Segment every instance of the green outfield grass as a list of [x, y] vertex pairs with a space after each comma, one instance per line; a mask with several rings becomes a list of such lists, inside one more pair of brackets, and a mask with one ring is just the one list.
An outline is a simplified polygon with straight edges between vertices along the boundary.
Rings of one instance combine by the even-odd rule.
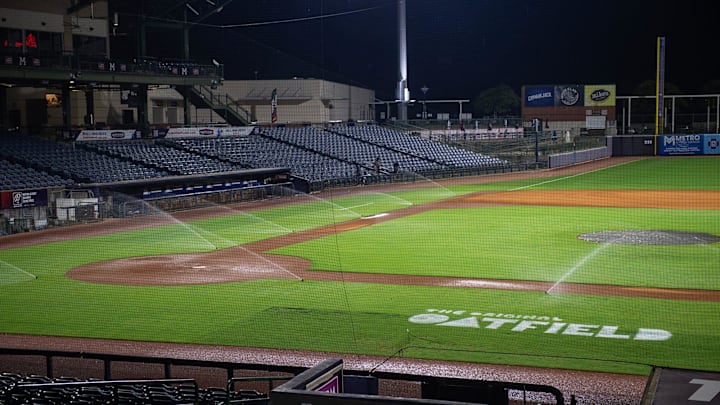
[[564, 281], [599, 284], [706, 289], [720, 289], [717, 261], [720, 249], [701, 245], [655, 246], [641, 245], [613, 245], [592, 243], [578, 239], [578, 235], [597, 231], [651, 229], [674, 230], [720, 234], [720, 211], [546, 207], [514, 206], [436, 210], [274, 250], [273, 253], [303, 257], [311, 260], [315, 270], [339, 270], [353, 272], [407, 274], [412, 275], [556, 281], [572, 271]]
[[[168, 217], [166, 226], [5, 250], [0, 239], [0, 333], [33, 334], [280, 348], [412, 357], [647, 374], [651, 365], [720, 371], [720, 303], [462, 288], [405, 286], [366, 283], [272, 280], [210, 285], [165, 287], [130, 287], [93, 284], [71, 280], [64, 273], [78, 265], [116, 258], [186, 252], [211, 251], [478, 191], [525, 189], [637, 189], [720, 190], [720, 158], [667, 158], [636, 161], [582, 175], [498, 183], [450, 186], [361, 195], [327, 200], [309, 197], [299, 204], [249, 212], [227, 210], [229, 215], [185, 224]], [[313, 269], [352, 272], [383, 273], [571, 282], [673, 288], [720, 289], [720, 243], [682, 246], [647, 246], [594, 244], [577, 239], [577, 234], [602, 230], [665, 229], [720, 234], [720, 211], [517, 206], [434, 210], [278, 249], [272, 253], [305, 257], [313, 261]]]

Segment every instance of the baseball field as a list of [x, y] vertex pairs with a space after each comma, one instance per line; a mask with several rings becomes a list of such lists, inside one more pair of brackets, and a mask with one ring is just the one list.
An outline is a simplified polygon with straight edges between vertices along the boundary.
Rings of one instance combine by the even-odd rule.
[[156, 212], [153, 216], [119, 219], [0, 238], [0, 333], [300, 350], [639, 374], [648, 374], [653, 365], [720, 372], [720, 158], [678, 158], [614, 159], [552, 171], [352, 188], [186, 212]]

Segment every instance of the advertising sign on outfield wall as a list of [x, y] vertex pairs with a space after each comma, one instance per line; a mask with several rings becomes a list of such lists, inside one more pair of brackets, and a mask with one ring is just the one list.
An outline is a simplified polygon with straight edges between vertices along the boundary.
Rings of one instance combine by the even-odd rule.
[[542, 86], [525, 86], [525, 94], [524, 107], [590, 107], [601, 106], [610, 107], [616, 105], [616, 85], [612, 84], [584, 85], [576, 84], [562, 84], [564, 85]]
[[616, 106], [616, 85], [606, 84], [608, 85], [586, 85], [584, 88], [584, 93], [585, 97], [584, 104], [586, 106]]
[[554, 105], [555, 101], [555, 88], [552, 86], [527, 86], [525, 89], [525, 107], [550, 107]]
[[699, 155], [703, 154], [704, 147], [703, 142], [706, 136], [699, 134], [682, 134], [678, 135], [665, 135], [661, 136], [658, 145], [658, 153], [661, 155]]
[[720, 154], [720, 135], [716, 134], [708, 134], [704, 135], [703, 146], [703, 154], [708, 155]]
[[566, 107], [583, 106], [584, 98], [584, 86], [580, 85], [559, 85], [555, 87], [555, 106]]

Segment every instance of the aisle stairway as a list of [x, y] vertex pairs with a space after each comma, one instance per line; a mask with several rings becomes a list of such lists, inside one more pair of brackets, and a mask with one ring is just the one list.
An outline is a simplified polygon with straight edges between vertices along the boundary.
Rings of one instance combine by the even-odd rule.
[[[218, 94], [214, 92], [208, 87], [199, 85], [188, 88], [188, 93], [189, 101], [197, 108], [202, 108], [211, 109], [216, 113], [225, 119], [228, 124], [232, 126], [245, 126], [251, 124], [251, 117], [249, 112], [236, 104], [232, 98], [226, 94]], [[182, 94], [182, 90], [178, 87], [178, 91]]]

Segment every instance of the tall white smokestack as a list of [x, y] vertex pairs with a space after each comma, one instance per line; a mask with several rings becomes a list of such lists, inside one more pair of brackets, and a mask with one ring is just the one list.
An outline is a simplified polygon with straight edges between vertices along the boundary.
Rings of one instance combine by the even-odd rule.
[[407, 105], [406, 103], [410, 101], [410, 95], [407, 84], [408, 80], [407, 65], [407, 41], [406, 34], [407, 30], [406, 25], [406, 9], [405, 0], [398, 0], [398, 37], [399, 67], [399, 75], [396, 93], [396, 98], [398, 102], [398, 120], [407, 120]]

